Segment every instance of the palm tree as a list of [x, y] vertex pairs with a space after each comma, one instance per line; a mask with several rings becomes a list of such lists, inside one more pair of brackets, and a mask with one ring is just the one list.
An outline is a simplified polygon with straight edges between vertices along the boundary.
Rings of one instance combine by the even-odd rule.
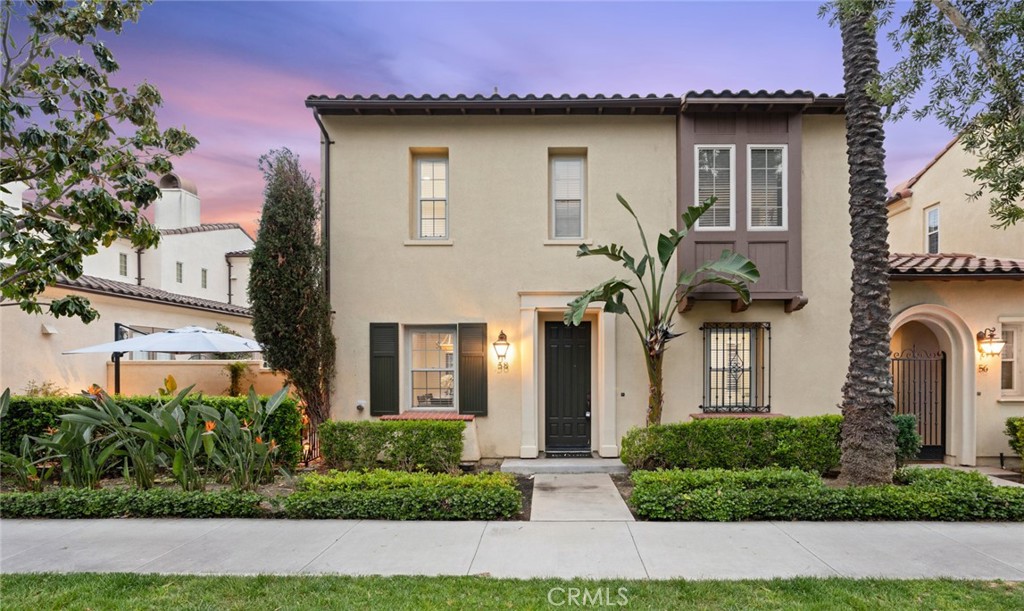
[[837, 5], [842, 41], [846, 98], [847, 147], [850, 178], [851, 250], [853, 262], [849, 368], [843, 391], [843, 410], [841, 471], [844, 481], [858, 485], [891, 482], [895, 466], [895, 428], [892, 418], [894, 403], [889, 358], [890, 291], [889, 286], [883, 119], [879, 103], [869, 95], [868, 88], [880, 77], [875, 22], [878, 2], [873, 0], [841, 0]]

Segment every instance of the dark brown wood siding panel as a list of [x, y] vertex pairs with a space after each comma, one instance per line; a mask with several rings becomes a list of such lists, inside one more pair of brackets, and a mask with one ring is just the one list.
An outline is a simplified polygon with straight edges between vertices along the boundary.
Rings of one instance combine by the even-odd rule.
[[[708, 259], [717, 258], [726, 247], [746, 255], [758, 265], [763, 280], [751, 287], [752, 300], [767, 299], [787, 300], [802, 296], [802, 191], [802, 116], [798, 113], [773, 113], [769, 112], [729, 113], [683, 113], [679, 119], [677, 140], [679, 165], [677, 169], [678, 199], [677, 209], [680, 215], [690, 206], [695, 205], [695, 147], [699, 145], [730, 145], [735, 147], [734, 179], [735, 229], [720, 231], [693, 231], [680, 245], [679, 262], [684, 269], [692, 269]], [[785, 230], [749, 229], [747, 205], [748, 189], [748, 146], [759, 145], [787, 145], [787, 221]], [[712, 285], [699, 289], [694, 296], [698, 299], [735, 299], [734, 292]]]

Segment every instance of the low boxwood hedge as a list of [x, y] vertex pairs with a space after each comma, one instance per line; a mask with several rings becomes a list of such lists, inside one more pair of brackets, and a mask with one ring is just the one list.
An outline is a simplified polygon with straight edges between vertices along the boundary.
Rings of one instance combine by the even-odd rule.
[[0, 493], [0, 517], [9, 519], [20, 518], [42, 518], [65, 519], [94, 518], [118, 518], [122, 517], [143, 518], [171, 517], [176, 518], [245, 518], [258, 517], [263, 513], [260, 504], [265, 498], [256, 493], [222, 492], [183, 492], [178, 490], [158, 489], [141, 490], [131, 489], [59, 489], [36, 493]]
[[826, 486], [819, 478], [815, 483], [790, 471], [771, 469], [731, 473], [722, 471], [704, 472], [666, 471], [633, 473], [634, 488], [630, 502], [639, 516], [653, 520], [696, 521], [791, 520], [824, 521], [865, 520], [893, 520], [976, 521], [981, 520], [1024, 521], [1024, 488], [993, 486], [984, 475], [945, 469], [905, 468], [897, 471], [894, 485], [843, 488]]
[[[0, 449], [17, 454], [23, 435], [42, 436], [48, 427], [58, 428], [60, 423], [58, 416], [80, 405], [90, 405], [91, 401], [84, 396], [39, 397], [11, 396], [8, 414], [0, 427]], [[301, 437], [302, 425], [298, 404], [295, 399], [287, 398], [269, 419], [268, 425], [270, 438], [276, 440], [280, 448], [277, 460], [284, 466], [292, 469], [302, 457]], [[240, 417], [244, 417], [248, 410], [247, 397], [235, 397], [203, 395], [202, 402], [220, 411], [229, 409]], [[137, 406], [148, 411], [166, 399], [152, 396], [117, 396], [118, 402]], [[260, 397], [265, 402], [267, 397]]]
[[393, 420], [389, 421], [361, 421], [355, 422], [333, 421], [322, 423], [318, 429], [322, 457], [328, 465], [335, 468], [361, 470], [379, 468], [409, 471], [454, 472], [458, 467], [463, 447], [462, 435], [465, 427], [464, 421]]
[[[693, 469], [751, 469], [775, 466], [824, 473], [838, 469], [840, 462], [840, 433], [842, 418], [836, 414], [809, 417], [735, 418], [706, 419], [631, 429], [622, 439], [621, 461], [633, 470], [668, 468]], [[898, 458], [901, 462], [915, 456], [920, 448], [920, 438], [917, 434], [913, 415], [898, 415], [893, 418], [897, 428]]]
[[363, 473], [351, 472], [333, 472], [328, 475], [309, 475], [300, 480], [298, 491], [284, 498], [285, 515], [290, 518], [337, 519], [431, 520], [493, 520], [514, 518], [521, 510], [523, 500], [512, 475], [499, 473], [487, 473], [459, 476], [447, 474], [405, 473], [378, 470]]

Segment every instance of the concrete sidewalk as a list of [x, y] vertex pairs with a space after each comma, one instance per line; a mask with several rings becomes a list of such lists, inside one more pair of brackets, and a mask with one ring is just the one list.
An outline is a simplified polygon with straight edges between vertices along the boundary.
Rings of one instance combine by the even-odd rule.
[[482, 574], [499, 577], [739, 579], [808, 576], [919, 578], [931, 577], [1024, 580], [1024, 525], [1000, 523], [863, 522], [859, 523], [761, 522], [733, 523], [571, 522], [427, 522], [252, 520], [4, 520], [0, 521], [0, 572], [112, 572], [222, 574], [467, 575]]

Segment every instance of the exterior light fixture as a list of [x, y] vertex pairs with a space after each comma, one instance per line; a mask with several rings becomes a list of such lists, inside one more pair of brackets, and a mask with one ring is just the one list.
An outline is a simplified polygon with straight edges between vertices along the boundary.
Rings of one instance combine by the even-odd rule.
[[507, 339], [507, 335], [502, 330], [499, 334], [498, 340], [492, 343], [498, 360], [498, 373], [507, 372], [509, 367], [506, 359], [510, 345]]
[[1005, 341], [994, 333], [997, 330], [993, 327], [977, 332], [978, 351], [984, 356], [993, 356], [1001, 353], [1005, 345]]

